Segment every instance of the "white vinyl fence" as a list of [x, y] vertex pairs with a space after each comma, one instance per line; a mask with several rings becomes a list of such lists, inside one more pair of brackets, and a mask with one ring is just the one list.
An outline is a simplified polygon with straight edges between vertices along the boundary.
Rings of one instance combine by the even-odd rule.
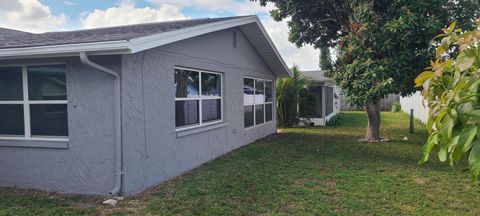
[[414, 111], [414, 117], [419, 120], [423, 123], [426, 124], [428, 120], [428, 116], [429, 110], [426, 102], [420, 92], [421, 91], [416, 92], [410, 96], [406, 97], [400, 97], [400, 101], [401, 107], [403, 112], [405, 112], [409, 114], [411, 109], [415, 110]]

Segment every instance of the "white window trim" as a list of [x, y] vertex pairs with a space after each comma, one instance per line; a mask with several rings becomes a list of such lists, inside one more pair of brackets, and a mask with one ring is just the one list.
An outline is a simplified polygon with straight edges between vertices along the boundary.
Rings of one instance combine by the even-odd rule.
[[30, 104], [68, 104], [68, 100], [48, 100], [50, 101], [42, 100], [29, 100], [28, 83], [28, 74], [27, 70], [28, 66], [54, 65], [67, 65], [63, 62], [52, 62], [50, 63], [41, 63], [23, 64], [19, 64], [1, 65], [0, 68], [9, 67], [21, 67], [22, 71], [22, 83], [23, 97], [21, 101], [0, 101], [0, 105], [23, 105], [24, 121], [24, 135], [12, 135], [0, 134], [0, 140], [13, 140], [36, 141], [49, 141], [68, 142], [69, 140], [68, 135], [67, 137], [61, 136], [32, 136], [31, 132], [30, 111]]
[[[224, 94], [223, 83], [224, 81], [223, 74], [219, 72], [189, 68], [185, 67], [181, 67], [175, 66], [174, 69], [194, 71], [199, 73], [199, 95], [194, 97], [184, 98], [177, 98], [175, 95], [175, 101], [183, 101], [194, 100], [198, 101], [199, 123], [197, 124], [178, 127], [175, 126], [175, 131], [178, 132], [184, 131], [212, 125], [219, 124], [224, 122]], [[203, 73], [208, 73], [213, 74], [220, 75], [220, 96], [202, 96], [202, 86], [201, 81]], [[220, 120], [210, 121], [203, 123], [202, 102], [204, 100], [208, 100], [211, 99], [220, 99], [221, 106], [221, 110]]]
[[[273, 102], [274, 100], [274, 85], [273, 80], [267, 79], [258, 78], [254, 77], [245, 76], [243, 77], [243, 81], [244, 83], [244, 79], [253, 79], [253, 84], [254, 94], [255, 96], [256, 87], [256, 81], [263, 81], [264, 83], [263, 91], [265, 95], [266, 84], [265, 86], [266, 81], [267, 82], [271, 82], [272, 84], [271, 95], [272, 93], [272, 101], [270, 102], [265, 102], [265, 101], [261, 104], [256, 104], [254, 96], [253, 109], [253, 115], [254, 117], [252, 126], [244, 127], [245, 130], [272, 123], [273, 122], [275, 117], [274, 112]], [[264, 120], [263, 118], [263, 123], [259, 124], [256, 123], [256, 106], [258, 105], [262, 105], [264, 106], [263, 110], [263, 114]], [[272, 118], [271, 120], [267, 122], [266, 119], [266, 110], [265, 108], [267, 104], [272, 104]], [[245, 109], [245, 104], [244, 106], [243, 104], [243, 109]], [[245, 110], [243, 111], [245, 114]]]

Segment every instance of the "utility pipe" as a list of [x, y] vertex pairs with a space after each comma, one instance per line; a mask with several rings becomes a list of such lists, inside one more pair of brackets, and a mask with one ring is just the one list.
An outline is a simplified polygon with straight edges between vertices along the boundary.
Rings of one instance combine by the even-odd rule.
[[112, 76], [115, 78], [114, 83], [114, 120], [115, 138], [114, 136], [115, 148], [115, 183], [114, 188], [108, 193], [111, 195], [115, 195], [119, 194], [122, 188], [123, 164], [123, 149], [121, 137], [122, 124], [121, 121], [121, 93], [120, 78], [119, 74], [112, 70], [91, 61], [88, 56], [85, 52], [80, 52], [80, 59], [83, 64], [87, 65], [99, 70]]

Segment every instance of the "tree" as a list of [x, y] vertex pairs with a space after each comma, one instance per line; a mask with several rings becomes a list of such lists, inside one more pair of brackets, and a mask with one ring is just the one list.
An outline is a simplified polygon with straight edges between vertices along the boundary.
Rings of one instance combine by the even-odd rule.
[[293, 66], [291, 70], [293, 75], [292, 77], [279, 79], [276, 81], [277, 103], [277, 112], [279, 125], [287, 127], [291, 127], [297, 124], [299, 120], [298, 106], [300, 99], [300, 93], [308, 89], [308, 80], [300, 71], [299, 66]]
[[428, 60], [432, 55], [432, 39], [444, 25], [454, 18], [467, 22], [478, 13], [479, 4], [478, 0], [346, 0], [342, 1], [328, 0], [260, 0], [260, 4], [265, 6], [269, 1], [275, 5], [275, 9], [271, 10], [271, 16], [278, 21], [288, 18], [289, 34], [289, 40], [300, 47], [305, 44], [310, 44], [318, 48], [323, 46], [336, 47], [338, 51], [337, 58], [334, 69], [325, 74], [333, 78], [342, 89], [351, 104], [364, 107], [368, 117], [368, 125], [365, 137], [367, 141], [380, 141], [380, 110], [379, 103], [381, 99], [392, 93], [404, 95], [410, 94], [414, 91], [412, 87], [414, 79], [422, 69], [428, 65]]
[[331, 71], [333, 68], [332, 60], [331, 57], [330, 50], [328, 46], [323, 46], [321, 47], [320, 48], [320, 60], [319, 65], [322, 71]]
[[420, 74], [416, 80], [417, 86], [423, 86], [422, 94], [428, 101], [428, 106], [430, 110], [427, 128], [429, 133], [429, 137], [425, 145], [423, 159], [419, 162], [423, 163], [427, 161], [433, 147], [439, 147], [438, 156], [441, 162], [449, 160], [450, 165], [454, 166], [464, 155], [469, 154], [468, 162], [472, 176], [476, 182], [480, 171], [480, 91], [479, 87], [480, 83], [480, 19], [477, 26], [473, 31], [467, 32], [463, 32], [459, 29], [454, 29], [456, 23], [452, 23], [449, 28], [443, 29], [444, 33], [440, 35], [441, 41], [436, 48], [435, 60], [431, 62], [431, 67], [426, 71]]

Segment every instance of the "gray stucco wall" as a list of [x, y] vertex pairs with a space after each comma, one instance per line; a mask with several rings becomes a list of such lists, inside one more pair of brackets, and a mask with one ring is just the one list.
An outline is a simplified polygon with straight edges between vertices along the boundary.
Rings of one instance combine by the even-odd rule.
[[[233, 48], [232, 35], [233, 28], [182, 41], [131, 55], [92, 57], [92, 60], [122, 74], [122, 108], [124, 159], [124, 193], [131, 195], [185, 172], [230, 151], [276, 132], [276, 120], [254, 128], [244, 129], [243, 96], [243, 77], [247, 76], [272, 80], [276, 78], [241, 32], [237, 29], [237, 47]], [[43, 63], [66, 63], [67, 77], [69, 142], [65, 143], [66, 148], [44, 148], [58, 143], [39, 141], [22, 141], [0, 140], [0, 186], [13, 186], [71, 193], [96, 194], [107, 195], [114, 185], [114, 161], [113, 78], [105, 73], [96, 70], [82, 64], [77, 57], [32, 59], [0, 61], [0, 65]], [[210, 127], [205, 131], [205, 127], [180, 133], [175, 130], [174, 93], [174, 66], [180, 66], [215, 71], [223, 73], [224, 122]]]
[[[125, 151], [124, 178], [124, 192], [128, 195], [134, 194], [154, 185], [185, 172], [234, 149], [276, 132], [276, 122], [275, 121], [250, 129], [244, 129], [243, 96], [243, 77], [247, 76], [268, 79], [275, 79], [274, 74], [270, 71], [261, 58], [238, 29], [237, 48], [233, 48], [232, 37], [232, 29], [209, 34], [186, 40], [131, 55], [123, 55], [122, 62], [122, 80], [123, 138]], [[224, 74], [223, 92], [224, 98], [224, 123], [217, 128], [181, 137], [175, 130], [174, 79], [174, 66], [180, 66], [220, 72]]]
[[[113, 177], [114, 173], [113, 160], [114, 145], [113, 134], [113, 80], [110, 76], [82, 64], [77, 57], [65, 58], [35, 59], [0, 61], [0, 65], [12, 64], [61, 62], [66, 64], [67, 84], [69, 140], [67, 148], [14, 147], [15, 145], [45, 146], [51, 144], [57, 144], [41, 141], [14, 141], [0, 140], [0, 186], [16, 186], [24, 188], [32, 188], [73, 193], [96, 194], [107, 194], [113, 187]], [[105, 56], [91, 59], [119, 72], [121, 68], [121, 56]], [[12, 145], [13, 147], [8, 147], [4, 145]]]

